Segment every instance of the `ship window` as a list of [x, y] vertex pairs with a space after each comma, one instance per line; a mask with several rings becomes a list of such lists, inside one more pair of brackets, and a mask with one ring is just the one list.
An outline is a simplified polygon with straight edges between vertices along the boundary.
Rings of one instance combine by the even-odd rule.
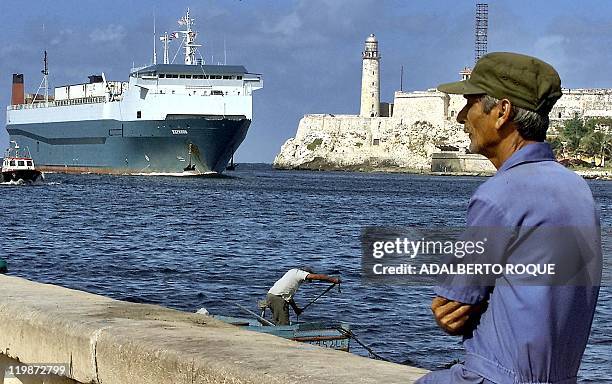
[[139, 120], [142, 116], [142, 115], [141, 111], [137, 111], [137, 116], [136, 116]]
[[159, 74], [159, 78], [165, 78], [166, 75], [164, 74]]
[[242, 80], [243, 77], [241, 76], [237, 76], [237, 77], [238, 80]]
[[10, 166], [15, 166], [15, 161], [13, 160], [10, 161]]
[[186, 78], [186, 75], [179, 75], [179, 78], [183, 78], [182, 79]]
[[188, 79], [191, 79], [192, 77], [192, 75], [186, 75], [187, 80]]
[[18, 166], [25, 166], [25, 162], [23, 161], [18, 161]]
[[204, 79], [208, 79], [211, 77], [208, 75], [204, 75], [203, 79], [204, 77]]
[[226, 76], [228, 75], [221, 77], [224, 79], [231, 79], [231, 76]]
[[30, 167], [32, 166], [32, 161], [27, 161], [27, 166]]

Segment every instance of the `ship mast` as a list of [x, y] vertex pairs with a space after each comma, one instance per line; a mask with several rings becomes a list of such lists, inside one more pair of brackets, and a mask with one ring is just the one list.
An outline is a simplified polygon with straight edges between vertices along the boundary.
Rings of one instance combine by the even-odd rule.
[[187, 65], [196, 65], [196, 60], [195, 56], [197, 47], [200, 47], [201, 45], [195, 43], [197, 32], [194, 32], [192, 29], [195, 20], [190, 17], [190, 9], [188, 8], [185, 16], [184, 16], [178, 21], [179, 25], [185, 26], [185, 30], [178, 32], [184, 35], [185, 47], [185, 56], [184, 63]]
[[160, 39], [163, 43], [163, 64], [167, 64], [169, 63], [168, 56], [168, 42], [173, 38], [168, 35], [168, 32], [165, 32], [163, 36], [160, 37]]
[[43, 75], [44, 86], [45, 94], [45, 103], [48, 104], [49, 99], [48, 78], [49, 71], [48, 70], [48, 65], [47, 52], [45, 49], [44, 54], [44, 70], [42, 71]]
[[156, 26], [155, 13], [154, 13], [153, 32], [153, 65], [156, 65], [157, 63], [157, 59], [156, 40], [157, 40], [156, 33]]
[[37, 98], [38, 92], [42, 89], [44, 89], [45, 100], [45, 104], [47, 107], [49, 99], [48, 80], [48, 73], [49, 75], [48, 66], [47, 52], [45, 49], [44, 54], [44, 69], [40, 72], [43, 74], [43, 78], [40, 85], [39, 86], [36, 93], [32, 98], [31, 105], [32, 103], [33, 105]]

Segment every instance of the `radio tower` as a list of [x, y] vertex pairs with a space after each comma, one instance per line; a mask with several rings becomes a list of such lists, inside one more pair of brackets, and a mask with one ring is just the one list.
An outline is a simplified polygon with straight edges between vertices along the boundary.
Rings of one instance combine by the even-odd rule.
[[488, 3], [477, 3], [476, 6], [475, 29], [475, 63], [484, 55], [487, 53], [487, 43], [488, 21]]

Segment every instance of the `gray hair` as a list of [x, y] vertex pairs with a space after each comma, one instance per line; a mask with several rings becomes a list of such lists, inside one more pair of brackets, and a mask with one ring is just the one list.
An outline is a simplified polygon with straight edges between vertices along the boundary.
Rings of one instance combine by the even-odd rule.
[[[517, 129], [522, 138], [526, 140], [543, 141], [546, 139], [546, 134], [549, 124], [549, 118], [548, 114], [540, 114], [536, 112], [530, 111], [523, 108], [512, 105], [512, 110], [509, 118], [517, 125]], [[499, 100], [488, 95], [484, 95], [482, 99], [483, 105], [483, 111], [488, 114], [498, 104]]]

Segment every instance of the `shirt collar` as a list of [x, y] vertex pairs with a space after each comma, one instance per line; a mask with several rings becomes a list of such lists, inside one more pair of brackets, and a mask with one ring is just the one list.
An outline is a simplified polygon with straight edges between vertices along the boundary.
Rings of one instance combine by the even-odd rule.
[[497, 172], [502, 172], [521, 164], [534, 162], [549, 161], [556, 161], [555, 157], [550, 146], [547, 142], [539, 142], [535, 143], [532, 143], [525, 146], [512, 154], [502, 165]]

